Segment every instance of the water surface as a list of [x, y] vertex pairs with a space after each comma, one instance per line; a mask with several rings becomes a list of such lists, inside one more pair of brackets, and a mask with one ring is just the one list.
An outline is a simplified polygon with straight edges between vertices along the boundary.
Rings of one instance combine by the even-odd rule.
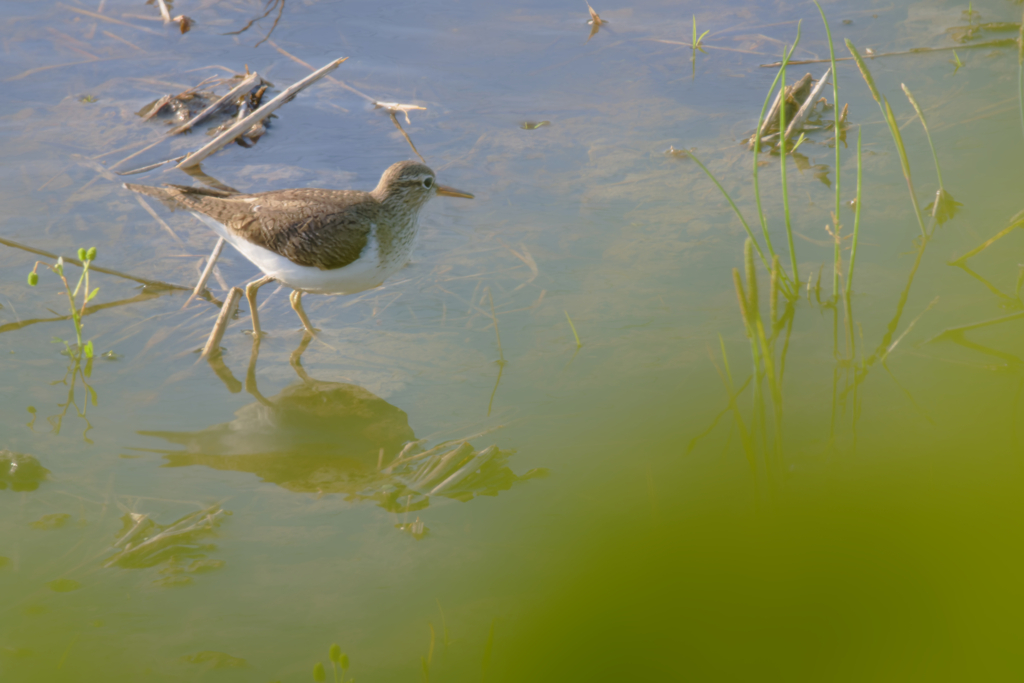
[[[882, 345], [910, 276], [920, 235], [891, 135], [854, 64], [839, 64], [840, 99], [863, 134], [863, 199], [851, 328], [842, 305], [829, 307], [833, 192], [834, 151], [819, 132], [800, 148], [810, 168], [788, 167], [790, 207], [802, 282], [824, 267], [820, 297], [804, 292], [794, 305], [783, 380], [779, 461], [772, 480], [751, 469], [723, 379], [723, 345], [737, 390], [751, 375], [751, 355], [732, 280], [746, 235], [727, 202], [694, 162], [663, 153], [692, 147], [756, 224], [748, 136], [777, 71], [765, 68], [802, 29], [798, 59], [828, 57], [825, 34], [814, 4], [728, 2], [715, 7], [662, 2], [595, 8], [608, 23], [592, 38], [583, 3], [288, 3], [267, 42], [275, 11], [241, 35], [228, 35], [265, 10], [256, 2], [174, 3], [197, 24], [184, 36], [152, 6], [105, 0], [99, 4], [7, 3], [0, 16], [5, 64], [0, 232], [5, 239], [64, 256], [95, 245], [99, 266], [190, 287], [216, 238], [192, 217], [155, 206], [160, 226], [106, 168], [164, 134], [164, 124], [135, 116], [148, 101], [248, 67], [283, 89], [333, 58], [350, 57], [332, 76], [377, 101], [417, 104], [406, 130], [442, 182], [474, 193], [476, 200], [435, 199], [424, 213], [414, 261], [378, 290], [347, 298], [306, 296], [306, 310], [323, 334], [292, 364], [303, 335], [284, 292], [262, 289], [264, 340], [248, 392], [244, 388], [252, 347], [245, 304], [223, 340], [227, 382], [196, 355], [218, 315], [216, 306], [96, 273], [100, 309], [86, 318], [84, 337], [118, 357], [92, 364], [93, 406], [79, 381], [68, 411], [67, 358], [50, 339], [75, 336], [60, 281], [46, 270], [34, 289], [24, 281], [38, 256], [10, 247], [0, 250], [0, 467], [0, 485], [0, 667], [4, 680], [303, 681], [336, 641], [359, 680], [417, 680], [478, 680], [619, 678], [625, 680], [1014, 680], [1019, 679], [1020, 319], [968, 332], [964, 343], [928, 342], [944, 330], [1018, 312], [1019, 234], [1012, 232], [969, 262], [1002, 295], [950, 262], [1000, 232], [1019, 210], [1021, 128], [1014, 47], [958, 49], [959, 70], [948, 51], [871, 60], [870, 68], [902, 127], [921, 205], [938, 189], [927, 139], [899, 85], [905, 82], [925, 110], [947, 188], [964, 207], [930, 239], [888, 344]], [[373, 187], [385, 167], [413, 154], [386, 114], [355, 93], [325, 79], [286, 105], [254, 148], [229, 147], [203, 163], [204, 172], [243, 192], [289, 187]], [[840, 56], [845, 38], [879, 53], [953, 44], [945, 30], [966, 24], [959, 3], [824, 3]], [[470, 436], [473, 449], [500, 448], [492, 479], [453, 497], [402, 494], [378, 468], [414, 437], [426, 446]], [[789, 269], [777, 156], [762, 156], [761, 193], [773, 240]], [[195, 530], [169, 546], [121, 557], [126, 529], [151, 539], [181, 520]], [[208, 139], [201, 131], [163, 143], [136, 159], [141, 166], [193, 150]], [[856, 164], [852, 146], [843, 150], [841, 223], [852, 228]], [[228, 287], [256, 277], [255, 267], [227, 249], [218, 269]], [[983, 22], [1018, 22], [1017, 4], [975, 5]], [[169, 164], [130, 181], [192, 183]], [[736, 399], [746, 430], [755, 421], [754, 381]], [[691, 16], [710, 47], [691, 61]], [[826, 70], [817, 64], [789, 67], [788, 79]], [[770, 400], [760, 458], [775, 434]], [[883, 363], [862, 361], [899, 339]]]

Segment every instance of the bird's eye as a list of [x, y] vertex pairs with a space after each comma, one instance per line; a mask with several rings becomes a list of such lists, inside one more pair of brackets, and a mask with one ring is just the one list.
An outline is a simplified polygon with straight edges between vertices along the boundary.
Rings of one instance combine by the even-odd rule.
[[426, 177], [422, 182], [422, 183], [424, 187], [429, 189], [433, 184], [433, 178], [429, 177]]

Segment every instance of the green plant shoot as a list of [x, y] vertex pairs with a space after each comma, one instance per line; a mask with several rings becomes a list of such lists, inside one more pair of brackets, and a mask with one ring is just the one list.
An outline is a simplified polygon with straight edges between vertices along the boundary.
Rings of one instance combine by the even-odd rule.
[[704, 38], [709, 32], [709, 30], [705, 30], [698, 38], [697, 32], [697, 28], [695, 14], [692, 17], [692, 48], [706, 54], [702, 46], [702, 42]]
[[[70, 314], [75, 327], [77, 348], [84, 353], [86, 358], [93, 358], [93, 347], [91, 341], [83, 345], [82, 336], [82, 319], [85, 314], [87, 304], [98, 294], [99, 288], [90, 289], [89, 278], [90, 264], [96, 259], [97, 251], [94, 246], [88, 249], [79, 248], [77, 254], [82, 267], [82, 273], [74, 289], [72, 290], [65, 275], [64, 270], [65, 263], [63, 257], [59, 257], [56, 263], [52, 265], [37, 261], [28, 276], [27, 282], [31, 286], [36, 286], [39, 280], [37, 269], [41, 264], [58, 275], [62, 280], [68, 300]], [[81, 306], [77, 305], [75, 300], [79, 297], [81, 291]]]

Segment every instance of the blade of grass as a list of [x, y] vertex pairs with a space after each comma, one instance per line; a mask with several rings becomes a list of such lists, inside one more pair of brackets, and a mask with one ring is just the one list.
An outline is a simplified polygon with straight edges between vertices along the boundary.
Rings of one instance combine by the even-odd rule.
[[848, 295], [850, 293], [852, 285], [858, 241], [860, 219], [861, 213], [862, 196], [861, 192], [862, 186], [861, 128], [858, 128], [857, 149], [857, 178], [855, 204], [855, 218], [852, 241], [850, 259], [845, 290]]
[[[758, 166], [760, 147], [760, 139], [768, 104], [782, 75], [782, 71], [780, 70], [767, 94], [762, 107], [755, 132], [753, 148], [753, 164], [752, 173], [758, 216], [770, 255], [774, 257], [775, 252], [770, 239], [766, 218], [762, 206], [759, 188], [759, 177]], [[787, 64], [800, 40], [800, 23], [798, 23], [797, 35], [793, 45], [788, 52], [784, 53], [783, 64]], [[783, 287], [788, 297], [793, 295], [796, 290], [795, 280], [793, 284], [789, 283], [787, 277], [783, 271]]]
[[[760, 314], [758, 281], [753, 257], [752, 240], [748, 239], [745, 244], [744, 253], [744, 261], [747, 283], [747, 313], [749, 320], [749, 327], [754, 333], [755, 339], [760, 345], [760, 353], [766, 377], [772, 397], [773, 408], [776, 467], [781, 466], [782, 450], [781, 436], [782, 428], [781, 388], [778, 384], [774, 367], [773, 350], [768, 341]], [[766, 452], [766, 465], [768, 461], [768, 453]]]
[[851, 41], [847, 38], [846, 45], [856, 62], [861, 73], [871, 92], [873, 97], [879, 105], [885, 120], [889, 128], [898, 152], [903, 173], [907, 183], [916, 219], [923, 239], [927, 240], [928, 236], [923, 220], [913, 183], [908, 159], [898, 124], [887, 99], [880, 94], [863, 59]]
[[[833, 94], [834, 117], [835, 155], [835, 217], [840, 216], [841, 198], [841, 154], [839, 141], [840, 111], [838, 96], [838, 78], [836, 68], [836, 62], [833, 39], [826, 16], [818, 0], [813, 0], [820, 13], [825, 27], [829, 48]], [[839, 243], [837, 242], [834, 255], [834, 268], [833, 297], [838, 297], [839, 260], [841, 256]], [[835, 229], [838, 231], [838, 224]]]
[[944, 186], [941, 174], [941, 170], [936, 151], [922, 110], [905, 84], [901, 83], [901, 87], [910, 102], [915, 110], [921, 122], [923, 127], [932, 152], [937, 174], [940, 189], [944, 189]]
[[759, 350], [757, 334], [752, 323], [754, 313], [749, 308], [749, 298], [743, 286], [739, 269], [733, 268], [733, 278], [741, 314], [743, 318], [745, 330], [751, 349], [754, 385], [752, 393], [753, 411], [750, 430], [752, 443], [756, 443], [759, 432], [764, 447], [766, 476], [770, 487], [772, 482], [771, 469], [766, 441], [764, 411], [761, 388], [761, 358]]
[[729, 194], [717, 179], [710, 171], [696, 156], [692, 151], [688, 156], [699, 166], [718, 188], [727, 200], [743, 226], [748, 236], [753, 242], [753, 246], [767, 270], [768, 262], [756, 240], [750, 227], [737, 206]]
[[575, 340], [577, 349], [581, 348], [582, 344], [578, 335], [575, 327], [567, 311], [568, 310], [564, 311], [567, 318], [569, 324], [574, 335]]
[[1018, 37], [1018, 67], [1019, 73], [1018, 78], [1019, 104], [1022, 126], [1022, 132], [1024, 132], [1024, 17], [1022, 17], [1021, 26]]
[[[786, 169], [786, 143], [785, 134], [780, 134], [780, 165], [781, 185], [787, 240], [790, 252], [794, 282], [799, 280], [799, 275], [791, 224], [791, 219], [788, 194], [788, 187]], [[786, 78], [785, 73], [787, 64], [783, 63], [780, 69], [781, 79], [780, 89], [783, 94], [780, 104], [779, 113], [779, 123], [780, 131], [786, 131]]]

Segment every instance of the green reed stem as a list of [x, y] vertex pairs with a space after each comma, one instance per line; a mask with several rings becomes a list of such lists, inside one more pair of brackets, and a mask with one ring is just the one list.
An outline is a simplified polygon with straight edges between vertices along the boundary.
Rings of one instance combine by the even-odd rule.
[[567, 318], [569, 324], [574, 335], [577, 349], [581, 348], [582, 344], [578, 335], [575, 327], [566, 309], [565, 314]]
[[[784, 71], [780, 69], [775, 78], [762, 106], [754, 136], [753, 155], [753, 165], [752, 172], [758, 216], [770, 255], [775, 256], [768, 229], [766, 217], [763, 210], [759, 188], [759, 158], [761, 133], [768, 104], [775, 89], [783, 75]], [[798, 26], [796, 39], [793, 45], [788, 51], [784, 51], [782, 63], [784, 65], [789, 61], [800, 40], [800, 22]]]
[[777, 308], [778, 298], [778, 288], [781, 270], [780, 262], [778, 256], [774, 254], [770, 276], [769, 306], [772, 335], [774, 339], [778, 318]]
[[758, 335], [754, 323], [755, 311], [750, 310], [748, 293], [744, 289], [739, 269], [733, 268], [733, 275], [734, 283], [747, 337], [749, 341], [751, 350], [754, 384], [752, 392], [753, 408], [753, 416], [751, 422], [751, 437], [753, 442], [758, 432], [757, 428], [760, 424], [760, 432], [765, 454], [765, 471], [770, 487], [772, 478], [771, 464], [769, 459], [767, 445], [763, 402], [761, 388], [761, 358]]
[[749, 304], [746, 293], [743, 286], [739, 270], [734, 267], [733, 272], [734, 285], [736, 289], [740, 310], [744, 323], [746, 333], [748, 337], [752, 338], [751, 320], [749, 310]]
[[727, 353], [723, 338], [719, 333], [719, 338], [725, 372], [724, 380], [729, 396], [729, 407], [732, 411], [740, 436], [746, 459], [751, 470], [756, 491], [758, 487], [756, 456], [754, 450], [752, 438], [746, 427], [736, 401], [737, 396], [742, 392], [746, 385], [746, 382], [738, 392], [734, 388], [733, 381]]
[[862, 130], [858, 127], [857, 152], [857, 178], [855, 204], [855, 220], [852, 240], [850, 261], [848, 270], [845, 290], [847, 294], [851, 291], [858, 241], [862, 199], [862, 165], [861, 146]]
[[748, 238], [745, 243], [744, 248], [744, 260], [745, 272], [747, 283], [748, 309], [748, 313], [751, 317], [751, 325], [753, 320], [759, 317], [759, 293], [753, 256], [753, 240]]
[[922, 110], [905, 84], [901, 84], [902, 89], [915, 110], [921, 122], [923, 127], [932, 152], [937, 174], [940, 189], [944, 189], [944, 186], [941, 174], [941, 170], [936, 151]]
[[836, 233], [834, 241], [833, 282], [833, 290], [832, 301], [838, 301], [838, 290], [841, 267], [841, 239], [840, 231], [841, 227], [838, 214], [833, 213]]
[[[835, 157], [835, 219], [837, 232], [841, 205], [841, 154], [839, 141], [840, 111], [838, 96], [838, 83], [834, 45], [827, 18], [818, 0], [813, 0], [821, 15], [826, 31], [829, 48], [831, 67], [831, 76], [833, 83]], [[841, 252], [838, 240], [835, 249], [834, 260], [833, 297], [838, 297], [838, 284]]]
[[1019, 73], [1018, 77], [1019, 107], [1021, 116], [1022, 128], [1024, 132], [1024, 17], [1022, 17], [1021, 26], [1018, 37], [1018, 67]]
[[753, 242], [753, 246], [767, 270], [768, 262], [756, 240], [750, 227], [735, 203], [729, 194], [717, 179], [701, 161], [691, 152], [689, 156], [705, 173], [718, 188], [727, 200], [743, 226], [748, 236]]
[[912, 179], [909, 162], [898, 124], [888, 100], [880, 94], [863, 59], [851, 41], [846, 39], [846, 46], [855, 60], [861, 73], [871, 92], [873, 97], [879, 105], [885, 120], [889, 128], [898, 152], [902, 170], [908, 186], [910, 197], [923, 239], [927, 240], [928, 236], [922, 217]]
[[786, 140], [785, 136], [786, 126], [786, 79], [785, 74], [786, 66], [784, 62], [780, 68], [781, 78], [781, 83], [780, 87], [782, 94], [779, 111], [780, 139], [780, 163], [781, 185], [787, 239], [791, 257], [794, 282], [800, 281], [792, 232], [786, 169]]

